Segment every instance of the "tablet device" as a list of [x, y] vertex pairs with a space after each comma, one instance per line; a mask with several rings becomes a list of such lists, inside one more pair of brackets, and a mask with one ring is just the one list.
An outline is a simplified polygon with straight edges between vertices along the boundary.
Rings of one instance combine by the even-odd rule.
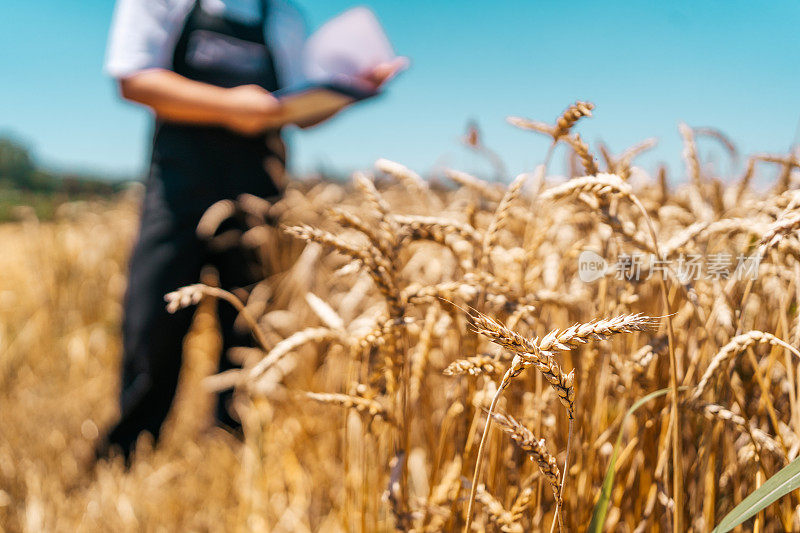
[[300, 124], [312, 122], [330, 115], [353, 103], [367, 99], [377, 95], [380, 91], [363, 88], [350, 84], [340, 84], [333, 82], [325, 83], [308, 83], [279, 90], [272, 94], [282, 103], [282, 123]]
[[366, 7], [357, 7], [348, 10], [327, 22], [306, 40], [302, 61], [305, 83], [277, 91], [272, 94], [281, 102], [283, 109], [280, 119], [281, 124], [309, 124], [326, 117], [352, 104], [375, 96], [381, 92], [360, 80], [360, 76], [379, 65], [399, 61], [375, 14]]

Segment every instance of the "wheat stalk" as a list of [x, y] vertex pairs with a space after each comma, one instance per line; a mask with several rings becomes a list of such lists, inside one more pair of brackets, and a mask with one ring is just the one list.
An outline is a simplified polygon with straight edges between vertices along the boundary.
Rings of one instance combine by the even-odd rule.
[[508, 220], [513, 203], [517, 200], [520, 195], [523, 186], [529, 174], [519, 174], [509, 186], [507, 190], [496, 209], [495, 214], [484, 236], [483, 245], [483, 250], [484, 258], [488, 258], [491, 251], [497, 244], [498, 234], [505, 226]]
[[594, 103], [578, 101], [569, 106], [556, 121], [555, 127], [552, 134], [555, 141], [561, 137], [568, 134], [577, 122], [579, 120], [584, 117], [592, 117], [591, 111], [594, 109]]
[[358, 413], [382, 420], [391, 424], [395, 423], [393, 418], [385, 406], [375, 400], [346, 394], [332, 393], [320, 393], [306, 392], [305, 396], [318, 402], [336, 405], [357, 411]]
[[544, 439], [537, 439], [531, 431], [510, 415], [501, 413], [493, 413], [492, 418], [504, 432], [508, 434], [519, 448], [528, 454], [537, 464], [540, 471], [550, 484], [556, 498], [560, 499], [560, 471], [555, 457], [548, 452]]
[[547, 189], [538, 196], [541, 201], [553, 201], [572, 196], [576, 196], [583, 193], [592, 194], [600, 196], [613, 195], [627, 196], [631, 194], [632, 190], [631, 186], [623, 181], [620, 177], [612, 174], [599, 174], [595, 176], [587, 176], [573, 179], [560, 185]]
[[601, 319], [582, 324], [576, 324], [563, 331], [556, 329], [550, 332], [538, 342], [538, 348], [543, 354], [551, 356], [558, 351], [564, 351], [573, 349], [592, 340], [605, 340], [614, 335], [647, 330], [653, 327], [655, 323], [653, 318], [637, 313], [628, 315], [622, 315], [609, 319]]
[[493, 357], [486, 355], [479, 355], [457, 360], [451, 363], [444, 369], [443, 374], [449, 376], [468, 374], [473, 376], [484, 375], [492, 376], [500, 372], [497, 362]]
[[581, 138], [579, 134], [567, 135], [563, 137], [565, 142], [574, 150], [581, 162], [587, 175], [596, 175], [599, 171], [594, 157], [591, 153], [588, 146]]
[[463, 186], [473, 190], [481, 196], [492, 201], [499, 201], [504, 194], [487, 182], [467, 173], [452, 169], [446, 169], [445, 174], [449, 179]]
[[790, 213], [780, 218], [775, 222], [769, 226], [760, 241], [761, 246], [765, 248], [773, 247], [789, 234], [800, 228], [800, 211], [794, 213]]
[[415, 172], [401, 164], [384, 158], [381, 158], [375, 161], [375, 167], [379, 170], [396, 178], [413, 194], [418, 195], [425, 196], [428, 191], [427, 183]]
[[247, 375], [245, 379], [248, 382], [257, 382], [260, 376], [264, 373], [281, 359], [304, 344], [311, 342], [321, 342], [327, 340], [339, 339], [340, 333], [336, 331], [326, 328], [307, 328], [297, 332], [277, 343], [272, 349], [268, 351], [264, 358], [247, 371]]
[[512, 513], [503, 506], [496, 498], [486, 491], [484, 486], [479, 486], [476, 498], [485, 506], [491, 522], [499, 526], [501, 531], [511, 533], [523, 533], [523, 528], [514, 519]]
[[240, 315], [247, 323], [256, 340], [262, 349], [267, 351], [269, 343], [257, 322], [246, 308], [244, 304], [237, 296], [230, 292], [217, 287], [213, 287], [203, 284], [193, 284], [193, 285], [182, 287], [165, 295], [164, 299], [167, 303], [167, 312], [174, 313], [181, 309], [197, 304], [206, 296], [222, 299], [235, 308]]
[[692, 402], [699, 399], [705, 391], [709, 383], [720, 367], [732, 358], [735, 354], [739, 353], [756, 344], [761, 343], [780, 346], [790, 351], [800, 359], [800, 352], [786, 342], [771, 334], [763, 331], [754, 330], [734, 337], [713, 356], [705, 372], [698, 382], [693, 391], [691, 397]]

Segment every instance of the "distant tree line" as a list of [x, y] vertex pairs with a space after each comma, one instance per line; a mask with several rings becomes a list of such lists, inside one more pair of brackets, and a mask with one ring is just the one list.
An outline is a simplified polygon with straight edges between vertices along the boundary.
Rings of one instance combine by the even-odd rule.
[[80, 194], [110, 194], [119, 189], [121, 184], [103, 180], [97, 177], [71, 173], [59, 173], [46, 170], [39, 167], [27, 146], [9, 137], [0, 137], [0, 190], [7, 190], [11, 189], [35, 193], [61, 193], [69, 195]]

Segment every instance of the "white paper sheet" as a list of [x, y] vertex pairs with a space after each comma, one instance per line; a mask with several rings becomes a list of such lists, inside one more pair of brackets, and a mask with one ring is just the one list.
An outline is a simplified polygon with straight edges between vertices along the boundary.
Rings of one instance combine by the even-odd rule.
[[389, 62], [397, 57], [380, 23], [371, 10], [365, 7], [357, 7], [348, 10], [327, 22], [307, 39], [304, 54], [304, 71], [308, 81], [320, 83], [329, 82], [347, 83], [351, 79], [370, 70], [380, 63]]

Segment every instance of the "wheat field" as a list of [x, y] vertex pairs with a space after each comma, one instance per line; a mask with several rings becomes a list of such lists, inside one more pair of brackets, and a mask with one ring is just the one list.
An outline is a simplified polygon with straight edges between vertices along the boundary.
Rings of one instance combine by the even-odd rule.
[[[179, 393], [159, 447], [142, 438], [129, 470], [120, 459], [92, 463], [93, 445], [115, 419], [120, 347], [119, 328], [127, 255], [135, 234], [138, 202], [135, 191], [113, 201], [65, 204], [51, 223], [21, 211], [19, 222], [0, 226], [0, 521], [6, 531], [582, 531], [590, 527], [611, 464], [606, 513], [597, 531], [709, 531], [725, 514], [800, 453], [800, 319], [800, 198], [796, 154], [749, 156], [742, 175], [722, 176], [698, 155], [697, 141], [717, 143], [735, 159], [737, 148], [719, 131], [683, 126], [685, 172], [671, 177], [634, 166], [636, 157], [656, 144], [650, 139], [615, 155], [602, 145], [592, 150], [575, 131], [591, 114], [592, 104], [577, 102], [551, 124], [516, 117], [508, 121], [571, 151], [567, 180], [558, 180], [549, 173], [553, 149], [541, 166], [502, 185], [453, 170], [437, 185], [395, 162], [380, 159], [372, 171], [355, 174], [351, 183], [296, 182], [275, 205], [248, 196], [212, 206], [197, 230], [210, 238], [235, 238], [258, 250], [272, 275], [247, 291], [225, 292], [215, 286], [213, 273], [167, 296], [169, 308], [197, 306]], [[236, 350], [244, 369], [213, 375], [220, 344], [215, 328], [216, 307], [238, 305], [242, 324], [252, 329], [259, 347]], [[748, 520], [739, 530], [800, 531], [800, 494], [794, 491]], [[210, 426], [212, 391], [235, 386], [244, 442]], [[241, 235], [214, 235], [218, 225], [235, 212], [243, 213], [251, 228]], [[766, 187], [753, 187], [755, 178], [774, 177]]]

